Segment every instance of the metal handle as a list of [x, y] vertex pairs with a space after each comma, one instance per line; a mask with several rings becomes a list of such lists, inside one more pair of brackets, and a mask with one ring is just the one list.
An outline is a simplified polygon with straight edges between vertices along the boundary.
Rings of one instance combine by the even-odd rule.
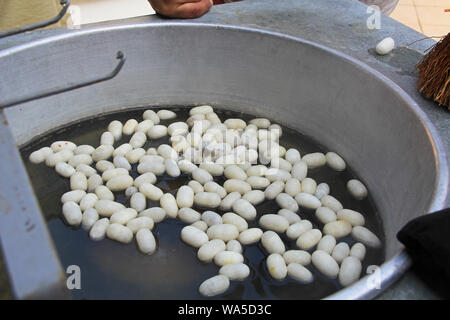
[[56, 23], [66, 14], [67, 10], [71, 3], [67, 0], [61, 0], [60, 3], [62, 7], [62, 8], [58, 15], [53, 18], [36, 23], [23, 26], [9, 30], [4, 31], [0, 33], [0, 38], [1, 38], [21, 33], [48, 26], [49, 25]]
[[[125, 55], [119, 50], [117, 57], [120, 61], [111, 73], [103, 77], [91, 79], [81, 83], [75, 84], [69, 84], [64, 87], [60, 87], [47, 90], [16, 99], [13, 99], [0, 104], [0, 110], [15, 105], [38, 99], [54, 95], [79, 88], [87, 86], [104, 81], [114, 78], [120, 71], [126, 60]], [[58, 22], [66, 13], [70, 4], [69, 0], [59, 0], [62, 8], [58, 15], [56, 17], [33, 24], [28, 25], [6, 31], [0, 32], [0, 38], [1, 38], [28, 31], [44, 27]]]
[[112, 79], [119, 73], [123, 66], [126, 60], [126, 56], [119, 50], [116, 57], [119, 61], [120, 60], [114, 70], [109, 74], [105, 76], [99, 78], [89, 79], [84, 82], [75, 84], [68, 84], [67, 86], [63, 87], [54, 88], [40, 92], [36, 93], [17, 99], [13, 99], [0, 104], [0, 110], [9, 107], [34, 100], [58, 94], [76, 89], [94, 84], [108, 80]]

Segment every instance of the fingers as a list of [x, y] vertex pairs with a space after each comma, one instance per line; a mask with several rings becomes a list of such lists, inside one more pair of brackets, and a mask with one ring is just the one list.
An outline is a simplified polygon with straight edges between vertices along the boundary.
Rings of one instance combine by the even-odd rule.
[[153, 8], [157, 13], [170, 18], [179, 18], [190, 19], [197, 18], [209, 11], [209, 10], [213, 4], [213, 0], [149, 0], [149, 1]]
[[193, 3], [200, 2], [203, 0], [175, 0], [175, 2], [179, 5], [187, 3]]
[[179, 18], [186, 18], [190, 19], [197, 18], [209, 11], [212, 6], [212, 0], [201, 0], [201, 1], [193, 3], [185, 3], [179, 6], [177, 12], [178, 15], [179, 13]]

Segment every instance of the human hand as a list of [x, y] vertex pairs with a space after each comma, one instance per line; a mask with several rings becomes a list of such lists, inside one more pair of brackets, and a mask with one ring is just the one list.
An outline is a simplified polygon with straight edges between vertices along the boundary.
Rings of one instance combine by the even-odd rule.
[[156, 12], [161, 15], [171, 18], [181, 18], [190, 19], [197, 18], [208, 12], [213, 4], [213, 0], [148, 0], [151, 5]]

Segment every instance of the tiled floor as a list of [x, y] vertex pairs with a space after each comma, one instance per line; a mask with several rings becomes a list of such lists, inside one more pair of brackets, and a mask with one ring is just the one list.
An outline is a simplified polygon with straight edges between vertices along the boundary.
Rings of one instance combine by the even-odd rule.
[[[428, 36], [443, 36], [450, 32], [450, 0], [400, 0], [396, 8], [389, 17], [397, 20], [406, 25]], [[449, 9], [449, 12], [445, 12], [445, 9]]]

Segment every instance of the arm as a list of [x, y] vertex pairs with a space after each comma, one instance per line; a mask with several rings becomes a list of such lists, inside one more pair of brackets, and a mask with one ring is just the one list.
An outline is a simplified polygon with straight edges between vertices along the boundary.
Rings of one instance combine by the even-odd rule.
[[197, 18], [209, 11], [209, 10], [213, 4], [213, 0], [149, 0], [149, 2], [153, 8], [158, 14], [171, 18], [185, 18], [190, 19]]

